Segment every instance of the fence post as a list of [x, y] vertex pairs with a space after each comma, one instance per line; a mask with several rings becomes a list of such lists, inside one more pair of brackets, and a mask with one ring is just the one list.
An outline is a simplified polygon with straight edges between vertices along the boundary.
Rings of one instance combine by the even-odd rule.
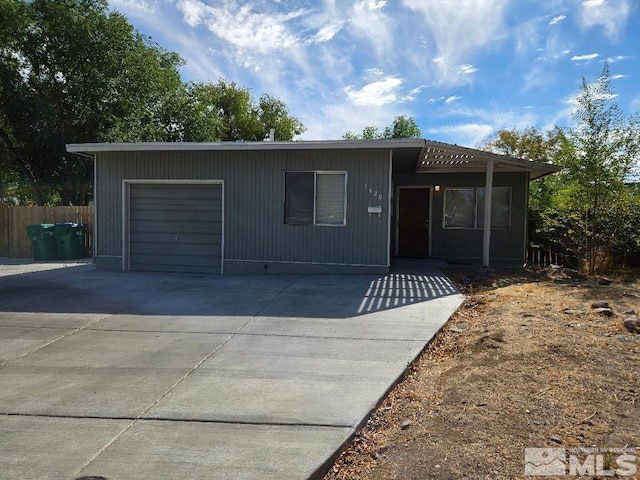
[[9, 204], [0, 203], [0, 257], [9, 257], [9, 234], [10, 230], [9, 217]]

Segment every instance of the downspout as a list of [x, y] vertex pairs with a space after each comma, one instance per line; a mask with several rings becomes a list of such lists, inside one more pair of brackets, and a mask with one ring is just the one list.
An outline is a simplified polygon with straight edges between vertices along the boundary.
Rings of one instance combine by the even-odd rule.
[[487, 164], [486, 174], [485, 195], [484, 225], [483, 228], [483, 264], [482, 262], [483, 269], [488, 269], [490, 265], [490, 248], [491, 226], [492, 194], [493, 182], [494, 160], [490, 159]]

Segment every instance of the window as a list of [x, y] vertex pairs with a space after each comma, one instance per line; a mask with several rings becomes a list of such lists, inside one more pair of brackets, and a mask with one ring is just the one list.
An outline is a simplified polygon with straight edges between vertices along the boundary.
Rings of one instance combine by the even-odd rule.
[[[461, 188], [459, 189], [446, 189], [444, 205], [444, 228], [475, 229], [484, 229], [484, 216], [486, 188]], [[497, 187], [492, 189], [491, 229], [511, 229], [511, 187]]]
[[346, 199], [346, 172], [336, 172], [319, 171], [315, 172], [285, 172], [285, 224], [298, 225], [336, 225], [341, 226], [345, 225]]

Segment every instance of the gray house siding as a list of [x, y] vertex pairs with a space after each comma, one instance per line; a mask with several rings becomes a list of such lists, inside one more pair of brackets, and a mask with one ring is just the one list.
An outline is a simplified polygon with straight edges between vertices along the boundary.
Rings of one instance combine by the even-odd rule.
[[[380, 149], [363, 150], [207, 151], [135, 152], [97, 153], [96, 158], [96, 210], [97, 222], [96, 263], [101, 268], [122, 269], [123, 246], [128, 249], [126, 237], [123, 233], [123, 222], [128, 214], [129, 205], [123, 202], [123, 180], [220, 180], [224, 186], [224, 273], [233, 273], [266, 271], [270, 273], [291, 271], [302, 272], [346, 271], [385, 272], [389, 265], [388, 220], [389, 151]], [[343, 171], [347, 173], [346, 226], [318, 226], [284, 225], [284, 174], [288, 171], [311, 171]], [[383, 204], [382, 216], [367, 214], [367, 205]], [[375, 199], [371, 190], [379, 193]]]
[[[440, 185], [440, 193], [432, 190], [431, 205], [431, 248], [430, 257], [442, 258], [454, 261], [482, 261], [483, 234], [482, 229], [471, 230], [463, 229], [443, 229], [444, 201], [445, 188], [485, 187], [485, 174], [481, 173], [414, 174], [394, 174], [393, 181], [395, 186], [409, 186], [420, 185], [431, 186]], [[528, 173], [494, 173], [493, 187], [512, 187], [511, 214], [511, 228], [507, 230], [492, 229], [490, 251], [492, 261], [512, 263], [524, 261], [526, 233], [526, 210], [529, 178]]]

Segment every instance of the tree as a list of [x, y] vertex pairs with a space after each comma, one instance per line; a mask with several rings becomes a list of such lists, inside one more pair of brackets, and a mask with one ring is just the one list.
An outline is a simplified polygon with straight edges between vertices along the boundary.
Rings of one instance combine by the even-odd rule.
[[249, 89], [238, 86], [235, 82], [230, 82], [222, 78], [216, 83], [193, 83], [188, 86], [188, 91], [195, 108], [204, 115], [211, 115], [216, 122], [215, 132], [215, 141], [262, 141], [269, 138], [271, 128], [275, 130], [275, 140], [288, 141], [305, 131], [304, 125], [296, 118], [290, 115], [287, 107], [282, 101], [267, 94], [262, 95], [257, 103], [252, 97]]
[[366, 140], [388, 138], [420, 138], [422, 134], [415, 121], [412, 117], [407, 117], [403, 115], [395, 117], [391, 126], [386, 126], [382, 133], [376, 126], [365, 126], [361, 134], [348, 131], [341, 137], [346, 140], [357, 140], [362, 139]]
[[396, 116], [391, 126], [385, 128], [383, 135], [384, 138], [420, 138], [422, 134], [415, 121], [412, 117], [400, 116]]
[[290, 114], [283, 101], [265, 94], [256, 103], [247, 89], [230, 82], [183, 84], [177, 68], [185, 62], [175, 53], [166, 51], [135, 30], [121, 14], [108, 11], [107, 0], [0, 0], [0, 181], [5, 195], [9, 182], [17, 186], [25, 181], [31, 186], [31, 197], [35, 203], [86, 204], [91, 198], [93, 169], [90, 159], [66, 152], [65, 144], [87, 142], [194, 141], [212, 141], [265, 140], [273, 127], [277, 140], [290, 140], [304, 131], [302, 123]]
[[90, 198], [92, 168], [90, 160], [65, 152], [65, 144], [73, 142], [160, 140], [165, 138], [166, 130], [159, 120], [162, 106], [174, 93], [181, 83], [177, 68], [183, 62], [178, 55], [163, 50], [139, 33], [117, 12], [108, 13], [106, 0], [11, 0], [3, 3], [2, 28], [0, 40], [0, 141], [4, 147], [6, 166], [27, 180], [31, 186], [34, 201], [39, 204], [58, 202], [65, 204], [85, 204]]
[[606, 64], [599, 78], [592, 84], [583, 79], [574, 112], [575, 127], [566, 130], [556, 127], [545, 134], [534, 128], [500, 131], [484, 145], [486, 149], [524, 159], [554, 163], [562, 168], [559, 173], [531, 183], [529, 204], [530, 231], [534, 240], [546, 246], [558, 246], [591, 274], [596, 271], [597, 260], [607, 257], [613, 261], [624, 261], [640, 252], [640, 199], [638, 186], [631, 181], [631, 173], [640, 151], [640, 123], [637, 116], [626, 117], [616, 104], [616, 97], [612, 90], [609, 70]]
[[565, 131], [558, 129], [559, 147], [555, 161], [562, 169], [559, 175], [561, 181], [555, 200], [559, 214], [569, 226], [574, 227], [570, 230], [579, 255], [591, 275], [595, 272], [598, 254], [606, 252], [620, 243], [624, 230], [625, 218], [620, 215], [622, 205], [635, 203], [628, 196], [632, 194], [626, 183], [640, 151], [639, 117], [625, 117], [616, 102], [616, 96], [613, 92], [608, 64], [605, 64], [599, 79], [589, 84], [583, 79], [580, 93], [577, 98], [574, 116], [578, 126]]

